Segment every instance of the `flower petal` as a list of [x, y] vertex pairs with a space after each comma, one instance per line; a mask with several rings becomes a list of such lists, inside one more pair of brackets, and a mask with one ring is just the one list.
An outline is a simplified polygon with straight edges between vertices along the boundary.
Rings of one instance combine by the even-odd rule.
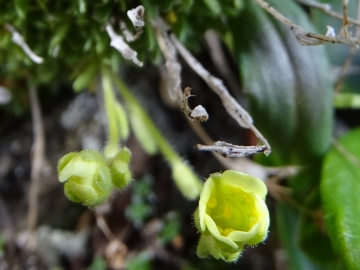
[[200, 226], [202, 231], [205, 231], [206, 229], [205, 223], [205, 219], [207, 203], [208, 202], [211, 195], [213, 189], [215, 185], [214, 181], [210, 176], [204, 184], [200, 195], [199, 206], [199, 210]]
[[247, 232], [239, 231], [233, 231], [227, 235], [228, 238], [235, 242], [243, 242], [245, 243], [251, 239], [257, 234], [261, 224], [262, 223], [258, 222]]
[[206, 226], [210, 233], [218, 240], [232, 247], [233, 248], [238, 248], [238, 245], [233, 241], [229, 238], [225, 236], [221, 235], [214, 221], [210, 216], [206, 214], [205, 216], [205, 220]]
[[264, 201], [264, 199], [267, 193], [267, 190], [266, 186], [262, 180], [258, 178], [239, 172], [232, 170], [228, 170], [224, 172], [223, 172], [221, 176], [221, 180], [222, 184], [227, 185], [228, 185], [242, 189], [245, 192], [258, 194]]

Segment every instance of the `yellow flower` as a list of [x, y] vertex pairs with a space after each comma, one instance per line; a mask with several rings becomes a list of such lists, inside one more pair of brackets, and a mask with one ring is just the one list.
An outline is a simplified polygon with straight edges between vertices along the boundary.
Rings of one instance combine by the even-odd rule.
[[262, 180], [243, 173], [237, 172], [232, 170], [228, 170], [223, 173], [212, 173], [204, 184], [201, 194], [200, 193], [199, 207], [194, 214], [195, 222], [198, 229], [202, 234], [201, 238], [199, 242], [197, 252], [200, 257], [205, 257], [210, 255], [218, 259], [222, 259], [226, 261], [234, 261], [239, 257], [244, 245], [255, 245], [265, 240], [268, 234], [269, 220], [269, 213], [265, 201], [265, 197], [267, 193], [267, 189]]
[[111, 178], [110, 170], [101, 154], [94, 150], [82, 150], [84, 151], [70, 153], [64, 156], [59, 161], [58, 166], [59, 182], [65, 182], [64, 188], [64, 192], [68, 199], [74, 202], [81, 203], [87, 206], [96, 206], [106, 201], [110, 195], [113, 185]]

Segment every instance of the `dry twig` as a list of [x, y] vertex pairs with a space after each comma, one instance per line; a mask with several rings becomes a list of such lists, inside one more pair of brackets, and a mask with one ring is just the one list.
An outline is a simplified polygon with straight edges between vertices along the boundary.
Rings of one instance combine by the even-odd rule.
[[217, 70], [225, 80], [229, 86], [230, 89], [233, 95], [238, 95], [240, 87], [237, 80], [235, 75], [234, 75], [223, 50], [220, 39], [214, 30], [206, 30], [204, 37], [206, 41], [208, 48], [210, 52], [209, 54]]
[[353, 154], [346, 149], [337, 139], [333, 138], [332, 143], [339, 152], [343, 154], [346, 158], [356, 166], [360, 168], [360, 160]]
[[288, 19], [280, 13], [273, 7], [265, 1], [261, 0], [252, 0], [257, 4], [272, 15], [279, 21], [283, 24], [290, 27], [291, 30], [297, 39], [299, 43], [304, 46], [312, 46], [324, 44], [329, 43], [335, 43], [342, 44], [357, 48], [360, 43], [360, 40], [351, 36], [348, 31], [348, 27], [349, 23], [347, 15], [347, 0], [343, 0], [343, 25], [340, 31], [338, 36], [327, 35], [323, 35], [306, 31], [300, 26], [295, 24]]
[[[331, 9], [331, 5], [329, 4], [324, 3], [320, 3], [316, 1], [310, 0], [297, 0], [297, 2], [315, 9], [317, 9], [323, 12], [328, 15], [337, 19], [343, 20], [343, 15], [332, 10]], [[358, 17], [356, 20], [348, 17], [348, 22], [351, 24], [356, 26], [360, 26], [360, 21]]]
[[[253, 124], [253, 120], [246, 110], [242, 108], [238, 102], [231, 96], [221, 80], [215, 77], [208, 72], [192, 55], [177, 39], [174, 34], [170, 33], [170, 38], [179, 53], [188, 64], [208, 85], [220, 98], [224, 106], [227, 111], [238, 123], [242, 127], [251, 129], [255, 133], [256, 137], [260, 139], [264, 144], [263, 146], [253, 146], [259, 150], [258, 152], [263, 152], [267, 155], [271, 153], [271, 148], [269, 144], [262, 134], [259, 132]], [[237, 148], [235, 152], [228, 151], [227, 157], [239, 157], [240, 150], [241, 147], [243, 152], [243, 156], [254, 154], [254, 149], [239, 146], [240, 148]], [[220, 145], [214, 145], [212, 150], [211, 146], [200, 149], [205, 150], [213, 151], [219, 150], [218, 147]], [[233, 146], [232, 149], [236, 149]]]
[[30, 234], [34, 231], [36, 226], [38, 215], [39, 206], [38, 201], [39, 187], [45, 160], [44, 154], [45, 146], [45, 137], [43, 124], [42, 115], [39, 103], [37, 92], [34, 86], [30, 85], [29, 88], [29, 94], [30, 100], [33, 125], [33, 132], [34, 140], [32, 148], [32, 157], [31, 178], [31, 182], [29, 194], [28, 226], [28, 230]]
[[116, 33], [110, 23], [108, 23], [105, 28], [111, 40], [110, 45], [111, 46], [118, 50], [124, 58], [130, 60], [137, 65], [141, 67], [143, 66], [143, 63], [137, 59], [137, 52], [130, 48], [128, 44], [124, 41], [123, 37], [122, 37]]
[[[337, 92], [337, 93], [341, 91], [341, 87], [343, 83], [345, 75], [349, 69], [350, 67], [354, 56], [357, 51], [358, 50], [354, 47], [352, 47], [345, 62], [343, 66], [339, 77], [335, 85], [335, 92]], [[360, 2], [359, 0], [358, 5], [357, 20], [360, 20]], [[358, 28], [356, 28], [355, 33], [355, 37], [359, 38], [360, 34], [360, 29]]]
[[5, 27], [12, 35], [12, 41], [16, 44], [21, 47], [25, 54], [34, 62], [38, 64], [39, 64], [43, 63], [44, 59], [41, 57], [35, 54], [29, 47], [22, 36], [21, 36], [11, 24], [6, 23], [5, 26]]
[[153, 24], [158, 44], [166, 60], [165, 64], [167, 80], [166, 79], [167, 89], [169, 96], [173, 102], [177, 102], [180, 104], [182, 99], [181, 80], [181, 66], [177, 59], [177, 54], [176, 50], [174, 46], [168, 37], [163, 30], [167, 30], [168, 28], [166, 24], [161, 20], [156, 20]]

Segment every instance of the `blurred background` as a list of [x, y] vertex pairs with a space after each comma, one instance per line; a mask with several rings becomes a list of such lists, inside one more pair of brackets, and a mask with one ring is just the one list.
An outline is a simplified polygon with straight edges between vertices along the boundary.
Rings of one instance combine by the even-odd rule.
[[[133, 1], [113, 0], [90, 1], [0, 0], [0, 269], [245, 269], [350, 269], [341, 249], [337, 250], [324, 222], [323, 202], [328, 200], [325, 183], [322, 189], [324, 158], [335, 141], [346, 132], [359, 126], [359, 53], [345, 45], [300, 46], [290, 31], [251, 0], [158, 1], [154, 0]], [[172, 178], [172, 167], [161, 152], [150, 155], [134, 132], [122, 143], [133, 152], [130, 166], [134, 181], [126, 189], [114, 192], [106, 203], [93, 209], [69, 201], [64, 195], [63, 184], [57, 180], [57, 161], [67, 153], [84, 149], [103, 150], [107, 140], [107, 122], [98, 67], [107, 64], [126, 85], [168, 143], [202, 181], [212, 173], [231, 169], [246, 170], [265, 180], [270, 193], [266, 200], [271, 217], [269, 236], [263, 244], [246, 248], [238, 261], [230, 264], [211, 258], [201, 259], [196, 256], [196, 247], [199, 237], [192, 216], [199, 202], [186, 199], [179, 191]], [[190, 123], [181, 110], [169, 97], [165, 61], [159, 46], [152, 20], [162, 17], [180, 41], [211, 74], [222, 80], [235, 99], [251, 113], [255, 125], [272, 145], [272, 153], [268, 158], [261, 154], [245, 159], [226, 159], [193, 148], [196, 144], [211, 141], [224, 141], [238, 145], [257, 145], [259, 141], [250, 130], [242, 128], [227, 113], [220, 99], [179, 55], [177, 60], [181, 66], [181, 88], [191, 87], [194, 95], [189, 101], [192, 108], [201, 103], [209, 113], [209, 120], [199, 126]], [[132, 33], [136, 33], [125, 12], [141, 4], [145, 7], [145, 26], [139, 39], [128, 45], [137, 52], [144, 66], [140, 67], [125, 59], [111, 45], [104, 27], [109, 21], [120, 34], [119, 22], [124, 22]], [[327, 24], [339, 30], [343, 22], [309, 6], [290, 0], [270, 0], [270, 4], [295, 23], [310, 31], [323, 33]], [[34, 53], [45, 59], [41, 64], [34, 63], [12, 39], [8, 24], [17, 30]], [[350, 1], [349, 16], [357, 19], [357, 1]], [[334, 11], [342, 13], [342, 1], [322, 1], [331, 4]], [[348, 99], [341, 97], [335, 103], [334, 94], [354, 94]], [[117, 99], [127, 109], [127, 101], [116, 91]], [[358, 161], [360, 151], [352, 153]]]

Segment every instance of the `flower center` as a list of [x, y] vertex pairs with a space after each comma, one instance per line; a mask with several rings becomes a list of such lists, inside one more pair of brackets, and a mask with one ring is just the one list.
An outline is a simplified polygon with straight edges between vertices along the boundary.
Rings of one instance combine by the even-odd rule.
[[259, 216], [256, 205], [256, 199], [254, 194], [245, 192], [238, 188], [221, 186], [221, 188], [213, 191], [207, 203], [207, 213], [215, 222], [219, 231], [222, 235], [226, 236], [234, 230], [247, 232], [258, 222]]

